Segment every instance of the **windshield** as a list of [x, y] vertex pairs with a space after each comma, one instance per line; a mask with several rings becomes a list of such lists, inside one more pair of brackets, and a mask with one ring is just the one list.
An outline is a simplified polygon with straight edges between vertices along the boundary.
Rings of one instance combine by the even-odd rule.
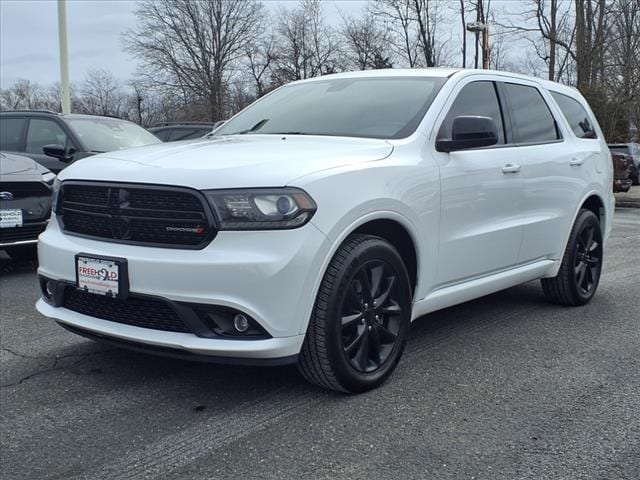
[[152, 144], [161, 143], [159, 139], [149, 132], [134, 123], [118, 119], [93, 117], [83, 117], [69, 118], [68, 116], [67, 121], [88, 149], [95, 152], [105, 152]]
[[289, 134], [322, 135], [392, 139], [404, 138], [414, 132], [446, 78], [410, 77], [378, 77], [373, 78], [339, 78], [289, 85], [275, 91], [249, 107], [215, 131], [214, 136], [241, 134]]

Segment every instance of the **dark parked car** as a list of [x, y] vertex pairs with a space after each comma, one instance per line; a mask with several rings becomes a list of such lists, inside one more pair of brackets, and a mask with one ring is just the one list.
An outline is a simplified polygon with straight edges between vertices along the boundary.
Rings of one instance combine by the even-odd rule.
[[212, 130], [224, 123], [223, 121], [212, 123], [189, 122], [185, 123], [176, 123], [170, 122], [157, 125], [148, 129], [152, 133], [165, 142], [169, 142], [199, 138], [200, 138], [212, 132]]
[[26, 157], [0, 152], [0, 249], [4, 249], [13, 259], [21, 259], [34, 257], [36, 244], [38, 235], [46, 228], [51, 212], [51, 186], [56, 176], [51, 172], [31, 159]]
[[629, 155], [631, 158], [630, 173], [630, 177], [632, 180], [634, 185], [640, 185], [640, 144], [634, 143], [621, 143], [619, 144], [609, 144], [609, 149], [613, 152]]
[[12, 152], [30, 157], [56, 174], [70, 162], [98, 153], [157, 143], [161, 143], [158, 139], [143, 128], [129, 121], [108, 117], [73, 114], [65, 115], [47, 111], [26, 110], [28, 111], [0, 111], [0, 150]]
[[614, 169], [613, 192], [628, 192], [632, 185], [632, 181], [630, 177], [631, 167], [633, 164], [632, 156], [612, 151], [612, 158]]

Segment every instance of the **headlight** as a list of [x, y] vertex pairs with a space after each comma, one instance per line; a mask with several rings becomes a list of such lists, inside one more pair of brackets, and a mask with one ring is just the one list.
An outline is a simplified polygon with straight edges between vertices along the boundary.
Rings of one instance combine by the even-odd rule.
[[276, 188], [272, 189], [253, 189], [213, 190], [204, 192], [217, 215], [221, 230], [250, 230], [273, 229], [290, 229], [299, 227], [307, 223], [316, 211], [316, 206], [313, 200], [304, 191], [294, 188]]
[[57, 209], [57, 205], [60, 188], [61, 183], [57, 176], [56, 176], [53, 182], [52, 188], [51, 207], [52, 212], [56, 213]]
[[56, 178], [56, 175], [53, 173], [51, 172], [47, 172], [42, 174], [42, 181], [47, 184], [51, 186]]

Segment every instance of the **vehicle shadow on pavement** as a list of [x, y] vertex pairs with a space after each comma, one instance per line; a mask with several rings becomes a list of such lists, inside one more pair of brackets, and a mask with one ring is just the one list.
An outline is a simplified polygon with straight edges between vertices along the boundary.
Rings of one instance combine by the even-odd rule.
[[0, 276], [4, 277], [11, 274], [15, 274], [32, 273], [37, 270], [37, 263], [34, 261], [16, 261], [10, 258], [0, 249]]
[[[155, 356], [94, 342], [74, 336], [75, 343], [48, 352], [49, 365], [48, 372], [59, 370], [73, 383], [80, 382], [93, 389], [131, 389], [133, 394], [137, 390], [160, 390], [165, 395], [173, 395], [194, 400], [194, 409], [201, 405], [194, 399], [213, 397], [218, 401], [223, 397], [233, 398], [237, 401], [278, 389], [310, 391], [319, 389], [307, 384], [294, 366], [274, 367], [250, 367], [197, 362]], [[429, 345], [457, 338], [461, 341], [501, 322], [518, 321], [518, 312], [548, 307], [537, 284], [527, 284], [424, 316], [413, 323], [406, 351], [401, 363], [417, 353], [429, 350]]]

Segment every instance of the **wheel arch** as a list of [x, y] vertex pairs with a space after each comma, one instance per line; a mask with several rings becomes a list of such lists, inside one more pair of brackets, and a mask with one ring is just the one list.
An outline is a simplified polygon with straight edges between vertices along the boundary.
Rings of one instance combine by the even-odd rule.
[[411, 286], [412, 296], [415, 297], [418, 280], [418, 255], [416, 247], [416, 242], [406, 227], [396, 220], [385, 218], [378, 218], [362, 224], [347, 234], [346, 239], [349, 235], [356, 234], [365, 234], [377, 236], [389, 242], [399, 253], [407, 270]]
[[599, 221], [603, 239], [606, 239], [607, 226], [610, 220], [607, 215], [613, 215], [613, 212], [608, 212], [605, 201], [597, 191], [591, 191], [584, 195], [573, 215], [572, 220], [566, 233], [560, 254], [553, 269], [549, 273], [546, 277], [552, 277], [556, 276], [560, 268], [560, 261], [564, 256], [571, 231], [581, 210], [586, 209], [593, 212], [597, 217]]

